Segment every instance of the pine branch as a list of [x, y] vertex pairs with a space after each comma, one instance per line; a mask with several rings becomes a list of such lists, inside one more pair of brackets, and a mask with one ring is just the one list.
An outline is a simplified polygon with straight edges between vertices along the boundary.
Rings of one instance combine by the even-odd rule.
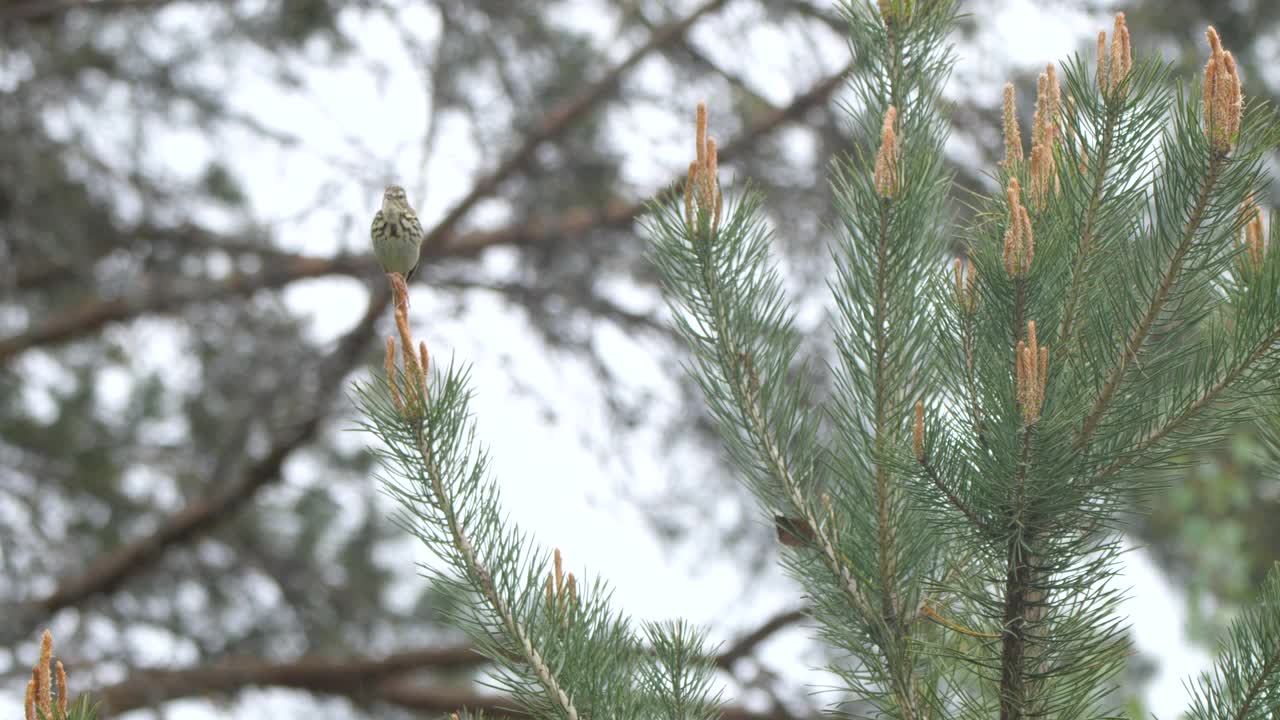
[[1145, 453], [1159, 446], [1161, 442], [1190, 422], [1235, 384], [1252, 368], [1271, 352], [1275, 350], [1276, 344], [1280, 342], [1280, 325], [1277, 325], [1270, 334], [1257, 344], [1250, 353], [1228, 369], [1223, 376], [1156, 430], [1147, 435], [1130, 450], [1099, 471], [1093, 480], [1094, 484], [1113, 476], [1133, 463]]
[[[389, 702], [397, 681], [403, 679], [407, 688], [411, 676], [423, 673], [446, 673], [473, 670], [484, 665], [487, 659], [473, 645], [452, 645], [399, 651], [379, 658], [357, 657], [303, 657], [287, 661], [271, 662], [253, 657], [223, 659], [211, 665], [179, 669], [138, 669], [120, 682], [98, 688], [92, 693], [106, 715], [115, 715], [180, 699], [226, 693], [237, 693], [251, 687], [283, 687], [364, 699], [377, 698]], [[763, 643], [780, 631], [807, 617], [806, 610], [796, 609], [775, 614], [708, 660], [722, 671], [731, 672], [737, 662], [748, 657]], [[482, 701], [476, 696], [468, 696], [476, 701], [458, 701], [447, 688], [420, 688], [422, 699], [437, 693], [442, 711], [464, 706], [509, 706], [511, 700], [494, 698]], [[726, 716], [742, 715], [743, 711], [727, 707]]]
[[435, 450], [436, 440], [429, 434], [433, 428], [418, 426], [417, 444], [436, 503], [442, 513], [456, 550], [465, 562], [466, 569], [475, 580], [482, 595], [505, 626], [506, 630], [514, 640], [526, 663], [531, 667], [550, 698], [559, 705], [569, 720], [577, 720], [579, 712], [563, 687], [557, 675], [546, 662], [532, 640], [529, 631], [517, 617], [496, 585], [489, 567], [479, 557], [471, 538], [462, 525], [455, 508], [453, 495], [445, 487]]
[[1272, 568], [1264, 582], [1258, 603], [1233, 622], [1221, 646], [1220, 655], [1211, 672], [1203, 673], [1192, 690], [1193, 698], [1189, 714], [1195, 720], [1268, 720], [1280, 704], [1280, 564]]
[[[309, 442], [318, 431], [327, 412], [329, 395], [323, 393], [313, 398], [311, 412], [276, 439], [275, 444], [236, 479], [212, 477], [208, 484], [214, 491], [159, 522], [157, 528], [145, 536], [123, 544], [94, 559], [82, 573], [61, 580], [54, 591], [41, 599], [15, 610], [25, 621], [13, 624], [13, 630], [38, 624], [58, 610], [79, 604], [94, 596], [113, 592], [135, 575], [145, 571], [174, 547], [191, 543], [233, 515], [254, 498], [259, 490], [279, 479], [282, 467], [293, 451]], [[361, 320], [339, 340], [336, 348], [321, 361], [322, 377], [317, 386], [331, 393], [362, 354], [390, 293], [374, 293]]]
[[[400, 274], [388, 275], [395, 294], [394, 307], [403, 360], [398, 368], [395, 338], [388, 339], [384, 378], [358, 386], [364, 427], [381, 440], [385, 490], [398, 504], [397, 522], [431, 549], [445, 565], [430, 572], [437, 586], [449, 599], [449, 618], [472, 637], [477, 649], [493, 663], [492, 680], [508, 691], [517, 705], [541, 716], [576, 720], [581, 717], [630, 717], [642, 707], [683, 707], [693, 720], [713, 712], [719, 701], [711, 692], [708, 679], [713, 668], [703, 647], [703, 636], [684, 625], [648, 627], [653, 655], [648, 658], [624, 616], [612, 612], [604, 584], [579, 585], [573, 573], [564, 574], [559, 549], [542, 583], [547, 558], [505, 516], [496, 486], [487, 476], [487, 453], [476, 444], [466, 371], [453, 368], [434, 374], [425, 344], [415, 343], [408, 322], [408, 290]], [[657, 677], [674, 683], [670, 693], [655, 686]]]
[[1086, 265], [1092, 251], [1095, 229], [1111, 158], [1116, 128], [1125, 104], [1113, 101], [1107, 104], [1103, 133], [1097, 160], [1094, 166], [1091, 181], [1092, 189], [1085, 214], [1084, 227], [1071, 268], [1071, 283], [1058, 336], [1058, 352], [1063, 353], [1067, 351], [1075, 329], [1075, 315], [1084, 278]]
[[1167, 299], [1175, 281], [1181, 273], [1182, 265], [1199, 229], [1209, 205], [1210, 198], [1225, 159], [1225, 154], [1214, 153], [1210, 158], [1204, 175], [1200, 182], [1198, 194], [1182, 233], [1181, 240], [1170, 259], [1157, 288], [1139, 322], [1125, 342], [1121, 353], [1088, 414], [1084, 419], [1076, 443], [1077, 450], [1086, 448], [1130, 364], [1136, 359]]
[[1032, 567], [1028, 560], [1029, 549], [1035, 538], [1028, 529], [1025, 515], [1027, 474], [1030, 466], [1033, 428], [1027, 425], [1022, 432], [1022, 452], [1014, 485], [1016, 494], [1009, 526], [1011, 534], [1007, 544], [1006, 575], [1004, 590], [1004, 625], [1001, 656], [1000, 720], [1020, 720], [1026, 715], [1027, 695], [1027, 621], [1031, 608], [1027, 600], [1032, 592]]
[[[258, 291], [279, 288], [304, 279], [334, 275], [369, 277], [377, 267], [369, 255], [348, 255], [326, 258], [263, 249], [265, 269], [257, 273], [231, 276], [226, 279], [173, 288], [162, 278], [143, 278], [136, 286], [148, 289], [136, 296], [90, 301], [80, 307], [63, 312], [26, 331], [0, 338], [0, 363], [35, 348], [63, 343], [98, 331], [110, 324], [129, 321], [144, 315], [177, 313], [195, 304], [248, 296]], [[434, 241], [422, 250], [424, 260], [476, 257], [490, 247], [538, 245], [584, 235], [600, 229], [629, 227], [643, 212], [649, 201], [616, 200], [600, 208], [574, 208], [557, 215], [536, 216], [501, 229], [456, 233], [461, 215], [449, 225], [443, 221], [429, 233]], [[742, 153], [779, 128], [802, 118], [806, 112], [824, 103], [844, 81], [852, 66], [845, 66], [794, 97], [786, 106], [763, 116], [720, 150], [725, 161]], [[30, 287], [49, 279], [66, 279], [69, 275], [46, 267], [30, 271], [19, 268], [18, 287]], [[547, 142], [545, 131], [526, 142], [539, 144]], [[502, 183], [489, 183], [495, 188]]]
[[947, 500], [950, 505], [966, 517], [975, 530], [985, 532], [990, 530], [989, 525], [981, 519], [971, 507], [966, 503], [950, 488], [943, 482], [936, 469], [927, 457], [920, 457], [919, 463], [929, 481]]

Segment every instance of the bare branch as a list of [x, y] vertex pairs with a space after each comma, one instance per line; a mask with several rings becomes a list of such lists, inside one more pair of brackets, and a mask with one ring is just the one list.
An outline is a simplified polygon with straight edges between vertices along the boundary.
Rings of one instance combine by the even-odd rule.
[[[178, 670], [138, 671], [122, 682], [98, 689], [90, 694], [108, 715], [113, 715], [178, 699], [221, 693], [233, 693], [248, 687], [267, 686], [284, 687], [386, 702], [420, 710], [437, 708], [442, 712], [461, 707], [495, 707], [508, 702], [496, 697], [486, 698], [467, 695], [467, 701], [459, 700], [452, 689], [426, 688], [410, 681], [409, 674], [424, 671], [445, 672], [464, 671], [484, 665], [487, 660], [467, 644], [397, 652], [379, 659], [306, 657], [286, 662], [267, 662], [252, 657], [224, 661], [214, 666]], [[779, 613], [748, 634], [744, 635], [714, 659], [714, 665], [729, 672], [734, 663], [747, 656], [772, 635], [806, 617], [806, 609], [797, 609]], [[729, 708], [724, 717], [769, 717], [737, 714], [743, 712]]]
[[[135, 297], [94, 301], [50, 319], [25, 332], [0, 339], [0, 363], [33, 348], [61, 343], [99, 330], [109, 324], [129, 320], [142, 315], [177, 312], [189, 304], [250, 295], [256, 291], [279, 288], [299, 280], [330, 275], [373, 276], [378, 271], [371, 257], [360, 255], [341, 255], [325, 258], [276, 251], [264, 248], [261, 252], [269, 257], [267, 268], [257, 273], [233, 275], [223, 280], [181, 287], [166, 287], [155, 278], [137, 283], [143, 290]], [[573, 208], [558, 216], [535, 218], [502, 229], [451, 235], [454, 212], [429, 232], [423, 252], [426, 259], [474, 257], [489, 247], [508, 245], [533, 245], [603, 229], [629, 226], [643, 211], [646, 203], [617, 200], [600, 208]], [[778, 111], [768, 114], [718, 151], [722, 161], [730, 160], [781, 126], [800, 119], [809, 110], [825, 102], [843, 82], [849, 66], [816, 83]], [[534, 137], [529, 143], [540, 144], [545, 141]], [[490, 188], [500, 183], [490, 181]]]

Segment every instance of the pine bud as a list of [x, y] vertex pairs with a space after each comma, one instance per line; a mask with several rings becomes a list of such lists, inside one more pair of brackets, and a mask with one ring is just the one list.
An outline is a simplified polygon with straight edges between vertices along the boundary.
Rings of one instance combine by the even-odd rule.
[[1024, 425], [1031, 426], [1038, 421], [1043, 403], [1047, 370], [1048, 348], [1039, 346], [1036, 335], [1035, 321], [1030, 321], [1028, 325], [1026, 341], [1019, 341], [1015, 351], [1015, 381], [1017, 399], [1022, 410]]
[[883, 20], [887, 26], [892, 26], [895, 22], [900, 21], [904, 23], [910, 20], [912, 9], [912, 0], [877, 0], [877, 5]]
[[1016, 93], [1014, 85], [1010, 82], [1005, 84], [1003, 100], [1003, 129], [1005, 152], [1004, 166], [1010, 170], [1014, 164], [1023, 160], [1023, 153], [1022, 140], [1016, 112]]
[[976, 278], [976, 270], [971, 261], [963, 261], [957, 257], [953, 265], [955, 299], [958, 307], [964, 314], [971, 314], [977, 309], [977, 299], [974, 290]]
[[1204, 71], [1203, 94], [1203, 120], [1206, 133], [1213, 151], [1220, 154], [1228, 153], [1236, 142], [1241, 123], [1242, 109], [1241, 85], [1234, 59], [1231, 53], [1223, 50], [1217, 31], [1211, 26], [1205, 31], [1211, 50], [1211, 54]]
[[1058, 183], [1054, 152], [1059, 132], [1059, 117], [1061, 110], [1060, 89], [1054, 65], [1049, 64], [1044, 72], [1039, 75], [1036, 109], [1033, 120], [1030, 177], [1030, 194], [1033, 207], [1043, 210], [1051, 194], [1056, 192]]
[[1109, 92], [1115, 94], [1130, 72], [1132, 67], [1132, 57], [1129, 32], [1126, 25], [1124, 12], [1116, 13], [1114, 24], [1109, 67]]
[[46, 629], [42, 634], [37, 677], [36, 698], [37, 705], [46, 717], [52, 717], [52, 685], [49, 675], [49, 668], [52, 658], [52, 647], [53, 639], [50, 631]]
[[398, 387], [395, 340], [393, 336], [388, 336], [386, 344], [386, 352], [384, 360], [384, 367], [386, 374], [390, 393], [393, 404], [397, 410], [403, 413], [404, 409], [404, 404]]
[[899, 187], [899, 153], [895, 127], [897, 116], [896, 107], [890, 106], [886, 112], [882, 127], [880, 146], [876, 157], [873, 180], [877, 194], [884, 198], [892, 198], [897, 194]]
[[698, 231], [698, 217], [704, 212], [712, 218], [710, 235], [714, 238], [718, 230], [722, 197], [718, 179], [718, 159], [716, 139], [707, 137], [707, 111], [704, 103], [699, 103], [696, 112], [695, 139], [695, 160], [690, 164], [684, 188], [684, 206], [686, 226], [691, 237], [695, 237]]
[[1021, 191], [1020, 184], [1017, 178], [1011, 178], [1007, 190], [1009, 210], [1008, 226], [1004, 238], [1003, 259], [1006, 270], [1010, 278], [1024, 278], [1029, 271], [1034, 253], [1034, 238], [1029, 216], [1020, 199]]
[[1243, 246], [1242, 251], [1237, 257], [1238, 269], [1242, 274], [1246, 272], [1256, 272], [1261, 269], [1266, 253], [1266, 242], [1263, 223], [1263, 214], [1251, 195], [1241, 206], [1240, 211], [1246, 220], [1243, 232]]
[[55, 662], [55, 674], [57, 693], [57, 706], [61, 717], [66, 717], [68, 709], [68, 701], [67, 676], [63, 664], [60, 660]]
[[[50, 631], [46, 629], [41, 636], [40, 652], [36, 664], [32, 667], [31, 678], [26, 686], [23, 703], [24, 720], [35, 720], [42, 717], [51, 720], [67, 716], [69, 694], [66, 671], [61, 661], [54, 662], [52, 654], [53, 648], [53, 639]], [[50, 664], [54, 664], [54, 672], [51, 678], [50, 671]], [[56, 705], [53, 697], [56, 690]]]
[[1097, 43], [1098, 63], [1096, 77], [1097, 86], [1104, 97], [1112, 97], [1123, 84], [1132, 70], [1132, 53], [1129, 33], [1124, 13], [1117, 13], [1115, 17], [1109, 55], [1106, 31], [1099, 33]]

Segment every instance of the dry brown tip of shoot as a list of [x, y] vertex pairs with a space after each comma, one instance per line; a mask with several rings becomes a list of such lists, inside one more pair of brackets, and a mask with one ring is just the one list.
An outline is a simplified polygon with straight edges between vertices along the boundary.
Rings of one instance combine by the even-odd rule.
[[403, 414], [404, 407], [398, 386], [396, 356], [395, 340], [393, 336], [388, 336], [386, 343], [386, 351], [384, 361], [384, 368], [391, 397], [394, 407]]
[[899, 153], [895, 127], [897, 116], [896, 107], [890, 106], [886, 112], [882, 126], [880, 146], [876, 158], [873, 179], [875, 189], [878, 195], [884, 198], [891, 198], [895, 196], [899, 187]]
[[925, 458], [924, 411], [923, 401], [917, 401], [915, 408], [915, 419], [913, 429], [913, 448], [918, 461], [923, 462]]
[[1016, 112], [1016, 91], [1013, 83], [1009, 82], [1004, 86], [1003, 97], [1003, 131], [1005, 151], [1004, 167], [1011, 168], [1014, 163], [1023, 160], [1023, 153], [1022, 140]]
[[1115, 93], [1130, 73], [1132, 66], [1132, 56], [1129, 33], [1123, 12], [1118, 12], [1115, 17], [1111, 46], [1107, 83], [1108, 93]]
[[1008, 225], [1004, 238], [1003, 257], [1004, 265], [1010, 278], [1023, 278], [1029, 271], [1034, 253], [1034, 238], [1028, 212], [1022, 204], [1020, 182], [1015, 178], [1011, 178], [1007, 190], [1009, 210]]
[[419, 352], [420, 366], [424, 376], [424, 380], [429, 370], [429, 355], [425, 341], [419, 341]]
[[[427, 386], [426, 379], [426, 371], [428, 356], [424, 342], [417, 344], [417, 353], [408, 320], [408, 289], [400, 273], [389, 273], [394, 299], [393, 306], [396, 327], [399, 335], [404, 368], [402, 375], [410, 387], [421, 388], [425, 394]], [[387, 356], [384, 361], [391, 390], [393, 402], [402, 414], [415, 414], [422, 409], [416, 391], [401, 396], [399, 392], [405, 388], [397, 387], [394, 355], [395, 351], [395, 338], [389, 338], [387, 344]]]
[[403, 306], [396, 305], [395, 318], [397, 328], [400, 335], [405, 375], [413, 382], [417, 382], [420, 376], [417, 358], [413, 350], [414, 344], [408, 322], [407, 312]]
[[566, 598], [568, 603], [571, 604], [576, 603], [576, 579], [573, 573], [571, 572], [567, 574], [566, 591]]
[[1215, 153], [1225, 154], [1234, 146], [1240, 129], [1242, 113], [1242, 97], [1241, 84], [1234, 58], [1230, 52], [1224, 50], [1216, 30], [1211, 26], [1205, 30], [1211, 53], [1205, 68], [1203, 85], [1204, 125], [1211, 147]]

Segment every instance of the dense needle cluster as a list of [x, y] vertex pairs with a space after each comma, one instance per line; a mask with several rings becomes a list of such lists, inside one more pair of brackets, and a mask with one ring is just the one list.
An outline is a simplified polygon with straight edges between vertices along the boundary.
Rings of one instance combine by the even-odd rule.
[[[1280, 268], [1269, 254], [1261, 209], [1246, 199], [1265, 185], [1260, 158], [1280, 137], [1274, 117], [1243, 118], [1238, 70], [1212, 30], [1203, 97], [1173, 92], [1159, 59], [1135, 61], [1124, 13], [1098, 39], [1096, 58], [1047, 65], [1038, 82], [1028, 152], [1024, 148], [1012, 83], [1003, 92], [1004, 157], [996, 174], [1002, 191], [980, 205], [962, 258], [944, 259], [954, 233], [939, 221], [949, 177], [938, 164], [946, 123], [936, 111], [951, 58], [940, 38], [954, 20], [954, 4], [884, 1], [873, 7], [850, 1], [854, 150], [834, 175], [839, 235], [833, 246], [832, 397], [804, 382], [794, 314], [768, 256], [766, 223], [750, 195], [729, 215], [711, 247], [670, 209], [654, 212], [655, 254], [678, 325], [694, 353], [690, 365], [741, 476], [780, 527], [788, 565], [813, 600], [822, 635], [853, 661], [832, 668], [875, 717], [1087, 720], [1116, 714], [1106, 701], [1129, 653], [1113, 613], [1118, 594], [1106, 582], [1122, 550], [1114, 532], [1117, 512], [1150, 487], [1146, 470], [1181, 462], [1180, 443], [1258, 414], [1249, 392], [1280, 381], [1280, 305], [1271, 296]], [[1265, 624], [1238, 645], [1245, 653], [1202, 682], [1196, 718], [1248, 717], [1280, 675], [1280, 632]], [[1234, 243], [1245, 280], [1234, 284], [1229, 272]]]

